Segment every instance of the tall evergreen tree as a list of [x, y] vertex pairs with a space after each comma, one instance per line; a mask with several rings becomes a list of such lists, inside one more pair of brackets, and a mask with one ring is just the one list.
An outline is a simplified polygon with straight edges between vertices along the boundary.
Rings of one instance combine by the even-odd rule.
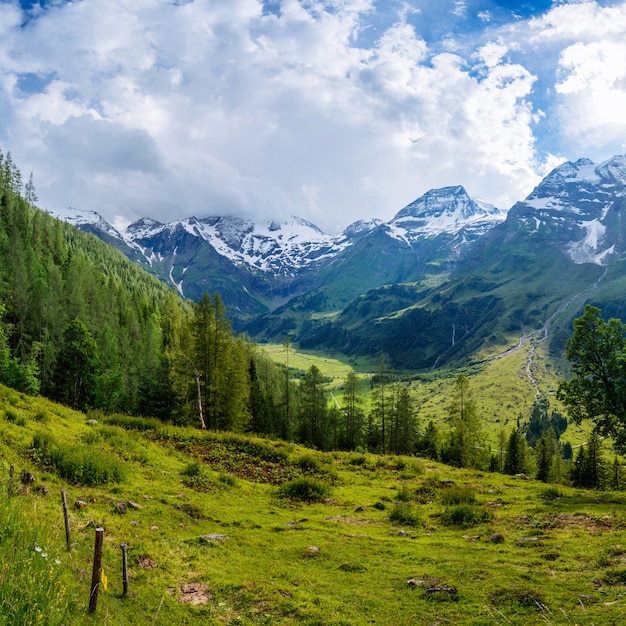
[[449, 462], [460, 467], [482, 467], [486, 465], [486, 452], [483, 447], [484, 442], [482, 426], [475, 401], [471, 391], [469, 381], [464, 374], [459, 374], [455, 380], [454, 396], [448, 411], [449, 420], [451, 428], [446, 456]]
[[97, 380], [100, 368], [100, 363], [97, 345], [84, 323], [78, 319], [73, 319], [65, 329], [63, 343], [60, 349], [56, 366], [55, 387], [57, 398], [62, 402], [76, 409], [85, 410], [93, 407], [96, 396]]
[[504, 473], [513, 475], [520, 474], [527, 474], [531, 472], [530, 453], [529, 448], [525, 438], [518, 428], [514, 428], [508, 440], [504, 469]]
[[301, 441], [322, 449], [327, 448], [328, 434], [325, 428], [327, 424], [328, 410], [328, 403], [324, 386], [325, 380], [317, 365], [312, 365], [307, 371], [302, 382], [299, 436]]
[[341, 441], [341, 447], [350, 450], [355, 449], [362, 442], [364, 414], [361, 407], [362, 403], [362, 399], [358, 392], [358, 378], [355, 372], [351, 370], [346, 376], [344, 383], [343, 404], [343, 413], [345, 417], [344, 435]]
[[540, 438], [535, 445], [535, 454], [537, 470], [536, 475], [537, 480], [544, 482], [558, 482], [561, 474], [560, 469], [561, 460], [560, 456], [560, 445], [552, 429], [548, 429], [543, 431]]

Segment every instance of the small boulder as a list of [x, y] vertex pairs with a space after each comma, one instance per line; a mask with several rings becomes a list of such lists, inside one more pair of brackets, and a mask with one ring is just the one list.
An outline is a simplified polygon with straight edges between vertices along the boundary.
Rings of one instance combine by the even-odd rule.
[[230, 537], [222, 534], [205, 534], [198, 537], [200, 542], [208, 543], [221, 542], [230, 540]]
[[312, 545], [307, 547], [305, 554], [305, 556], [310, 557], [316, 556], [320, 552], [320, 548], [316, 546]]
[[25, 471], [20, 474], [20, 480], [23, 485], [30, 485], [34, 483], [36, 479], [34, 475], [29, 472]]
[[116, 505], [116, 509], [117, 513], [121, 515], [127, 513], [127, 505], [123, 502], [121, 502]]
[[455, 598], [458, 594], [456, 587], [449, 587], [437, 586], [435, 587], [431, 587], [425, 590], [424, 594], [435, 595], [448, 595]]
[[77, 500], [76, 502], [75, 500], [74, 507], [77, 509], [82, 509], [86, 507], [87, 505], [87, 503], [83, 500]]
[[493, 543], [499, 544], [504, 542], [504, 536], [500, 533], [495, 533], [490, 536], [489, 540]]

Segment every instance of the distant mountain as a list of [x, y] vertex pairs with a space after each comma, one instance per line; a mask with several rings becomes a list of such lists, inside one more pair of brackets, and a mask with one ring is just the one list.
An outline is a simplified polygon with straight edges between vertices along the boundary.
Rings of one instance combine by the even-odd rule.
[[326, 234], [312, 224], [295, 217], [282, 223], [260, 223], [233, 217], [189, 218], [164, 225], [146, 218], [118, 232], [96, 215], [82, 212], [62, 217], [110, 242], [186, 296], [196, 299], [205, 291], [219, 291], [237, 327], [258, 340], [282, 341], [288, 336], [302, 347], [373, 357], [385, 355], [390, 365], [400, 369], [426, 368], [486, 358], [532, 335], [558, 355], [571, 331], [571, 320], [588, 300], [612, 315], [626, 319], [626, 156], [616, 156], [599, 165], [586, 158], [556, 167], [524, 200], [516, 203], [507, 213], [473, 198], [460, 186], [431, 190], [399, 211], [388, 223], [377, 220], [356, 222], [334, 237]]
[[219, 292], [236, 322], [272, 311], [296, 297], [309, 295], [320, 288], [324, 293], [315, 300], [323, 305], [313, 308], [321, 310], [343, 306], [365, 290], [391, 282], [399, 282], [420, 278], [429, 264], [455, 261], [464, 245], [504, 219], [504, 214], [494, 207], [471, 200], [462, 186], [430, 191], [401, 211], [388, 224], [377, 220], [361, 220], [349, 226], [337, 236], [327, 235], [308, 221], [295, 217], [283, 222], [258, 222], [230, 216], [199, 218], [192, 217], [165, 224], [145, 217], [119, 232], [96, 213], [70, 209], [54, 214], [83, 230], [91, 232], [115, 246], [149, 271], [175, 286], [182, 295], [196, 299], [204, 292]]

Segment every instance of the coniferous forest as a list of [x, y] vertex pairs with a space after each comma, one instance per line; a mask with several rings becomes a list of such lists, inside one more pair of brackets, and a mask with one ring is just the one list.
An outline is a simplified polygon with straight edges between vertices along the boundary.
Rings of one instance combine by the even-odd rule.
[[38, 209], [32, 174], [26, 184], [10, 153], [0, 155], [0, 383], [32, 395], [40, 394], [77, 409], [150, 416], [166, 421], [216, 430], [248, 431], [302, 441], [324, 449], [338, 445], [353, 447], [362, 442], [364, 424], [341, 422], [330, 427], [329, 420], [338, 418], [321, 392], [325, 379], [315, 366], [300, 380], [285, 367], [274, 363], [251, 343], [233, 333], [219, 294], [204, 294], [196, 304], [182, 299], [177, 293], [91, 234], [84, 233]]

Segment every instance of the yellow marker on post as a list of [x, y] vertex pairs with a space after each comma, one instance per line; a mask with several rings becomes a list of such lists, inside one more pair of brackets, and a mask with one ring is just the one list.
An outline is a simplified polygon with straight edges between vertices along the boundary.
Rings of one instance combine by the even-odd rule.
[[107, 590], [108, 580], [103, 568], [102, 568], [100, 572], [100, 580], [104, 590]]

